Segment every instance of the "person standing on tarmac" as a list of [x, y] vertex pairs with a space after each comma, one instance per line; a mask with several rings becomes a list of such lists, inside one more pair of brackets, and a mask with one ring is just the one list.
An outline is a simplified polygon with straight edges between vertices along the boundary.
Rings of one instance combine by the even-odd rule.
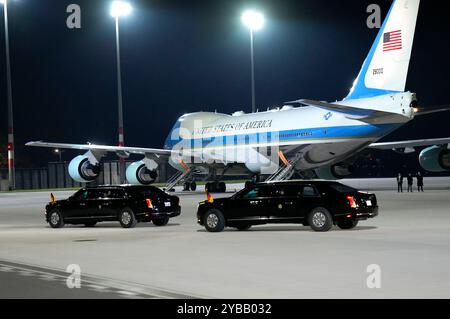
[[413, 192], [413, 176], [410, 172], [410, 175], [409, 173], [407, 177], [408, 187], [408, 192]]
[[403, 176], [400, 172], [397, 176], [398, 191], [399, 193], [402, 192], [403, 194]]
[[417, 178], [417, 182], [418, 192], [424, 192], [423, 185], [424, 187], [424, 183], [423, 179], [424, 179], [421, 173], [422, 172], [418, 172], [416, 178]]

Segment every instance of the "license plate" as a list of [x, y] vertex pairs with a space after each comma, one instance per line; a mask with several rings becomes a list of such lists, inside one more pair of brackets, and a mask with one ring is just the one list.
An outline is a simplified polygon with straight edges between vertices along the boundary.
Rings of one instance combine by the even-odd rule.
[[371, 200], [367, 200], [366, 202], [367, 206], [372, 206], [372, 201]]
[[165, 202], [165, 207], [170, 207], [171, 205], [171, 203], [169, 202]]

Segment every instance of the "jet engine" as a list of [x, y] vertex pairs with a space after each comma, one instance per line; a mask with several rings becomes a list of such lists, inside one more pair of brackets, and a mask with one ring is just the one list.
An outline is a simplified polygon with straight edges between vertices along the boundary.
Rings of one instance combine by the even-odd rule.
[[450, 170], [450, 150], [444, 147], [436, 146], [431, 147], [427, 148], [422, 151], [419, 156], [419, 162], [422, 168], [428, 171], [433, 172], [441, 172], [445, 171]]
[[126, 171], [126, 178], [128, 183], [138, 185], [149, 185], [155, 181], [158, 175], [157, 170], [158, 164], [154, 160], [145, 158], [146, 159], [136, 162], [129, 165]]
[[78, 156], [71, 160], [68, 168], [69, 174], [71, 178], [78, 182], [84, 183], [93, 181], [99, 176], [100, 172], [100, 166], [98, 161], [95, 157], [91, 152], [87, 152], [86, 154]]
[[352, 174], [352, 173], [354, 169], [353, 165], [349, 164], [341, 163], [335, 165], [322, 167], [315, 170], [315, 172], [318, 178], [326, 180], [338, 180], [346, 177]]

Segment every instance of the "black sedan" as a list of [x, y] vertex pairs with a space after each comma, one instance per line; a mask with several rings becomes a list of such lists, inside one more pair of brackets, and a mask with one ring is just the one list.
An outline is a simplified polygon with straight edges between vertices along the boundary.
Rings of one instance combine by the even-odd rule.
[[163, 226], [167, 224], [170, 218], [180, 215], [181, 210], [178, 196], [172, 196], [153, 186], [140, 186], [124, 185], [122, 186], [101, 186], [85, 188], [79, 190], [72, 196], [64, 200], [53, 200], [46, 207], [45, 218], [52, 228], [60, 228], [67, 224], [80, 224], [89, 227], [94, 226], [97, 222], [110, 221], [119, 221], [122, 227], [127, 228], [132, 228], [136, 226], [137, 222], [148, 222], [152, 221], [156, 226]]
[[286, 182], [260, 183], [247, 187], [229, 198], [214, 199], [210, 196], [208, 200], [199, 203], [197, 214], [198, 223], [211, 232], [221, 232], [226, 226], [236, 228], [240, 230], [247, 230], [253, 225], [259, 225], [271, 223], [293, 223], [311, 227], [315, 231], [324, 232], [330, 230], [335, 224], [342, 229], [351, 229], [357, 226], [359, 221], [376, 217], [378, 213], [378, 206], [376, 196], [372, 194], [360, 192], [355, 189], [337, 182], [317, 181], [290, 181]]

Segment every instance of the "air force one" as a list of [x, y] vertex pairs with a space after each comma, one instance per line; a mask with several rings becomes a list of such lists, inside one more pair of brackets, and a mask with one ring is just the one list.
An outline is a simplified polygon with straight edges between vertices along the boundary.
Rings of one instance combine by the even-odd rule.
[[183, 180], [189, 182], [195, 176], [204, 176], [215, 181], [207, 186], [225, 190], [225, 184], [217, 182], [224, 175], [251, 174], [270, 175], [266, 180], [281, 180], [291, 178], [296, 171], [299, 175], [330, 179], [342, 178], [350, 174], [352, 163], [359, 153], [368, 148], [392, 150], [404, 153], [414, 152], [416, 147], [427, 147], [419, 154], [419, 162], [425, 170], [436, 172], [450, 170], [450, 138], [382, 143], [376, 142], [418, 116], [435, 112], [448, 111], [444, 108], [419, 109], [416, 94], [405, 90], [420, 0], [395, 0], [358, 75], [348, 96], [339, 101], [330, 103], [305, 99], [288, 102], [280, 109], [248, 114], [237, 112], [231, 115], [205, 112], [186, 114], [178, 119], [166, 140], [163, 149], [93, 145], [28, 142], [29, 146], [86, 150], [86, 154], [75, 157], [69, 164], [69, 174], [75, 181], [88, 182], [95, 180], [100, 172], [100, 159], [111, 151], [122, 157], [138, 154], [145, 156], [140, 160], [129, 165], [126, 171], [127, 181], [132, 184], [151, 184], [156, 178], [157, 164], [167, 160], [180, 173], [173, 179], [174, 183]]

